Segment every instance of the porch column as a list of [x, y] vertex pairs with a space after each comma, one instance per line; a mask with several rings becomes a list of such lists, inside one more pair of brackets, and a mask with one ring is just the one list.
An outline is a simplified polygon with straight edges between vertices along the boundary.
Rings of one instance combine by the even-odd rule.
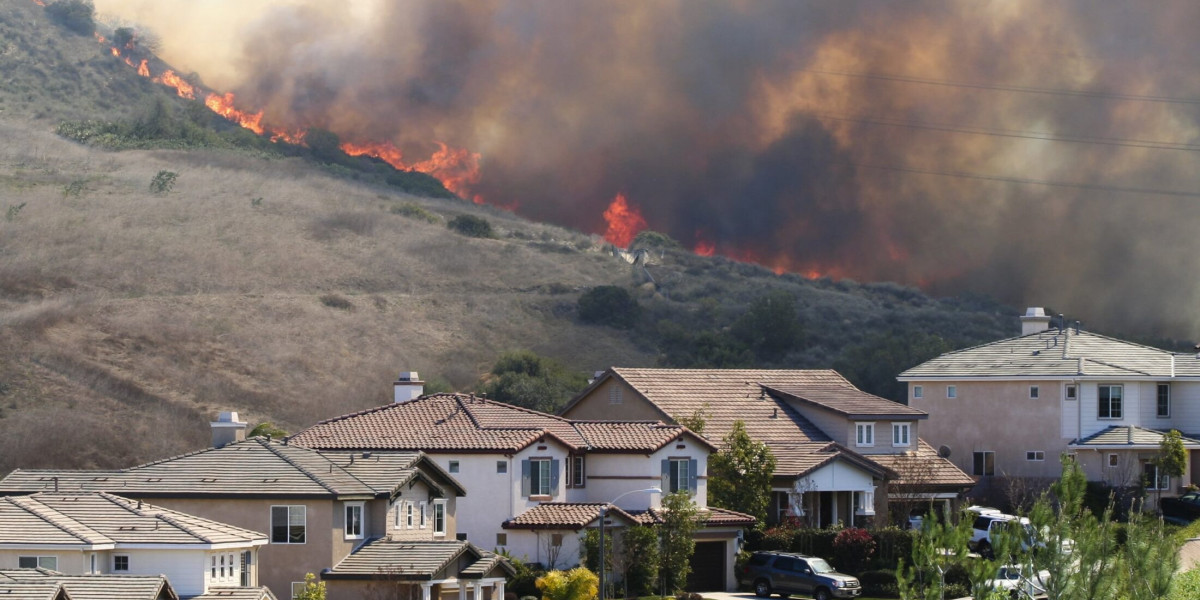
[[857, 496], [859, 492], [850, 491], [850, 504], [849, 527], [854, 527], [855, 522], [855, 518], [857, 511]]
[[421, 583], [421, 600], [431, 600], [431, 593], [432, 583]]
[[481, 581], [477, 581], [473, 583], [473, 596], [474, 600], [483, 600], [482, 590], [483, 586]]
[[503, 600], [505, 595], [505, 580], [501, 579], [501, 580], [493, 584], [495, 590], [493, 596], [492, 600]]
[[464, 582], [461, 580], [457, 582], [458, 586], [458, 600], [467, 600], [467, 587]]
[[831, 519], [830, 524], [832, 525], [838, 523], [838, 510], [839, 498], [842, 492], [833, 491], [831, 495]]

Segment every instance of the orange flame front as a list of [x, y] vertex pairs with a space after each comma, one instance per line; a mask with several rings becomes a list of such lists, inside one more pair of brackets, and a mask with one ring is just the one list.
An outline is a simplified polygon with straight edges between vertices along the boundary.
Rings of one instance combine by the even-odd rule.
[[148, 59], [142, 59], [141, 63], [138, 65], [137, 70], [138, 75], [144, 77], [150, 77], [150, 74], [148, 66]]
[[628, 247], [638, 233], [647, 228], [647, 223], [637, 208], [629, 206], [624, 194], [619, 192], [602, 215], [607, 223], [607, 229], [604, 236], [607, 241], [619, 247]]
[[260, 135], [264, 133], [261, 123], [263, 112], [252, 114], [237, 110], [234, 106], [234, 94], [230, 92], [223, 95], [211, 94], [205, 98], [205, 105], [214, 112], [235, 123]]
[[700, 256], [710, 257], [714, 255], [716, 250], [715, 244], [707, 239], [706, 233], [702, 230], [697, 230], [695, 234], [696, 241], [693, 248], [693, 252]]
[[171, 70], [167, 70], [160, 76], [153, 79], [153, 81], [174, 88], [180, 97], [188, 99], [195, 99], [194, 87]]
[[437, 142], [439, 149], [429, 159], [409, 164], [404, 161], [402, 151], [390, 142], [357, 144], [345, 141], [340, 148], [350, 156], [366, 155], [382, 160], [398, 170], [416, 171], [428, 174], [438, 179], [450, 191], [463, 198], [469, 198], [478, 205], [484, 202], [481, 195], [471, 195], [471, 187], [479, 181], [479, 163], [480, 155], [464, 149], [451, 148], [443, 142]]

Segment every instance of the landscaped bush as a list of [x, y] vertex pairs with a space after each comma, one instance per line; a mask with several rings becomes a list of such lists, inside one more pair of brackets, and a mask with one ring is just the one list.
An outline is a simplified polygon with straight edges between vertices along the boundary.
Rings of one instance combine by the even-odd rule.
[[863, 588], [863, 594], [867, 596], [876, 596], [897, 597], [899, 594], [898, 582], [894, 570], [876, 570], [874, 571], [865, 571], [857, 575]]
[[842, 567], [836, 563], [833, 543], [840, 529], [829, 529], [798, 529], [794, 535], [791, 546], [791, 551], [819, 557], [835, 562], [835, 567]]
[[873, 531], [876, 544], [875, 564], [884, 569], [894, 569], [900, 559], [911, 560], [915, 530], [903, 530], [896, 527], [887, 527]]
[[856, 573], [862, 572], [869, 563], [871, 556], [875, 553], [876, 543], [871, 534], [864, 529], [858, 528], [848, 528], [838, 532], [833, 542], [835, 561], [838, 568], [845, 572]]
[[493, 230], [490, 224], [486, 219], [472, 215], [463, 214], [451, 219], [447, 224], [448, 228], [464, 235], [477, 238], [495, 238]]

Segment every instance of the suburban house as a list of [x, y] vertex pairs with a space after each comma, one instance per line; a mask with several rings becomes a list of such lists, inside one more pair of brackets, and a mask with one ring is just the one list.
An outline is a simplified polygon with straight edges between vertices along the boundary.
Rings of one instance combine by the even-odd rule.
[[190, 597], [241, 586], [257, 588], [256, 571], [258, 548], [267, 543], [267, 535], [102, 492], [48, 492], [29, 495], [0, 497], [0, 569], [40, 568], [72, 575], [116, 574], [125, 575], [167, 575], [179, 596]]
[[[910, 405], [930, 413], [930, 418], [922, 427], [923, 435], [960, 467], [985, 481], [995, 476], [1048, 480], [1060, 477], [1060, 455], [1072, 455], [1090, 479], [1119, 487], [1145, 485], [1149, 490], [1174, 491], [1200, 478], [1200, 361], [1197, 353], [1177, 353], [1111, 338], [1066, 325], [1061, 317], [1053, 319], [1040, 308], [1031, 308], [1021, 317], [1022, 335], [942, 355], [899, 374], [898, 381], [907, 382]], [[1158, 473], [1154, 462], [1163, 434], [1172, 429], [1182, 432], [1190, 466], [1181, 480], [1172, 481]]]
[[228, 567], [235, 578], [248, 571], [283, 597], [292, 597], [302, 586], [306, 572], [328, 579], [331, 598], [363, 598], [372, 583], [406, 586], [412, 598], [502, 599], [505, 573], [512, 569], [505, 561], [456, 539], [457, 500], [467, 492], [456, 479], [420, 452], [321, 452], [264, 438], [237, 441], [236, 414], [224, 413], [213, 433], [219, 446], [126, 469], [112, 471], [16, 470], [0, 481], [0, 494], [78, 495], [105, 490], [138, 501], [153, 500], [156, 505], [249, 530], [269, 532], [269, 543], [258, 548], [257, 564], [253, 555], [240, 554]]
[[693, 582], [697, 589], [735, 589], [733, 569], [740, 529], [754, 521], [748, 515], [707, 507], [707, 459], [715, 446], [680, 425], [662, 423], [657, 419], [634, 421], [572, 420], [464, 394], [421, 394], [411, 374], [397, 382], [395, 403], [323, 421], [288, 438], [289, 445], [314, 448], [327, 453], [346, 452], [421, 451], [449, 473], [470, 484], [470, 494], [458, 502], [457, 533], [462, 539], [552, 568], [568, 567], [580, 563], [580, 538], [585, 529], [599, 527], [601, 508], [612, 506], [604, 525], [616, 532], [661, 508], [661, 492], [689, 491], [700, 509], [706, 525], [697, 535], [696, 572], [704, 578]]
[[[0, 596], [8, 600], [73, 600], [110, 599], [133, 600], [177, 600], [181, 598], [171, 586], [165, 575], [67, 575], [51, 570], [37, 568], [33, 569], [0, 569]], [[221, 592], [192, 597], [201, 600], [224, 598], [231, 600], [275, 600], [266, 588], [222, 588]]]
[[831, 370], [644, 369], [614, 367], [598, 374], [591, 384], [559, 413], [574, 420], [619, 416], [632, 419], [657, 419], [668, 423], [700, 417], [705, 423], [703, 435], [720, 445], [738, 420], [743, 422], [750, 437], [767, 445], [777, 459], [769, 518], [773, 523], [791, 516], [818, 527], [840, 522], [851, 526], [886, 520], [889, 507], [889, 489], [924, 504], [953, 502], [974, 482], [918, 438], [918, 427], [928, 416], [925, 412], [860, 391], [839, 374]]

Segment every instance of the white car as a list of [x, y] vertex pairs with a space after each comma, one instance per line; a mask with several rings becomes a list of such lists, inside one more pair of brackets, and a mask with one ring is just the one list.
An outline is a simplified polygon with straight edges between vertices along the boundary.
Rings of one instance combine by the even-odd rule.
[[985, 557], [991, 558], [994, 537], [998, 532], [1006, 529], [1011, 533], [1018, 535], [1023, 549], [1028, 549], [1028, 542], [1037, 539], [1034, 531], [1028, 519], [1012, 515], [1002, 514], [997, 511], [980, 514], [974, 519], [972, 537], [970, 544], [971, 549]]
[[1050, 579], [1049, 571], [1043, 570], [1035, 573], [1030, 576], [1026, 576], [1026, 571], [1021, 565], [1006, 565], [999, 568], [995, 578], [987, 581], [987, 585], [992, 589], [1008, 592], [1009, 597], [1013, 599], [1029, 599], [1045, 597], [1047, 585]]

